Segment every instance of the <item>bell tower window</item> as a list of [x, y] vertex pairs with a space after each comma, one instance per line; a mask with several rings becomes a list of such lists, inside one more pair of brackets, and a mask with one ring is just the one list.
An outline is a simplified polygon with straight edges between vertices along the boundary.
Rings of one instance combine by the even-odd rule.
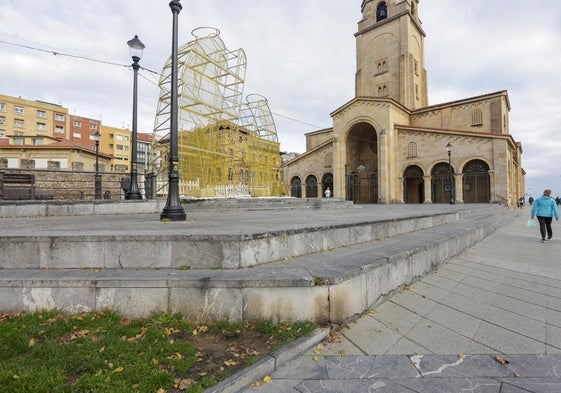
[[377, 6], [376, 17], [376, 21], [378, 22], [387, 18], [387, 5], [385, 1], [380, 1]]

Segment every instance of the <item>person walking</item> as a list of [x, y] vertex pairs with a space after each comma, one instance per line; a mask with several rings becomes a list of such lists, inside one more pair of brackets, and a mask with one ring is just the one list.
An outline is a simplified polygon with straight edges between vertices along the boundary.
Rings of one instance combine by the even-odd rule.
[[539, 222], [540, 232], [542, 239], [542, 243], [546, 243], [546, 234], [549, 241], [553, 236], [551, 224], [554, 216], [557, 221], [559, 220], [559, 210], [554, 198], [551, 197], [551, 189], [545, 189], [543, 195], [535, 200], [531, 212], [531, 218], [537, 217]]

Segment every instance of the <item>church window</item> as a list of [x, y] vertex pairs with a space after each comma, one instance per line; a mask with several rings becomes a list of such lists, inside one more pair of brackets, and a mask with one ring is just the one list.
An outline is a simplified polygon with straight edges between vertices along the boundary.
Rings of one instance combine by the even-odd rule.
[[411, 13], [414, 17], [415, 15], [415, 11], [416, 13], [415, 6], [414, 0], [411, 5]]
[[409, 158], [413, 158], [418, 157], [417, 154], [417, 144], [414, 142], [410, 142], [408, 145], [408, 153], [407, 157]]
[[388, 95], [387, 86], [385, 85], [383, 85], [383, 96], [387, 96]]
[[384, 59], [384, 61], [379, 61], [377, 64], [377, 73], [379, 74], [383, 74], [381, 73], [387, 72], [387, 63]]
[[474, 109], [472, 113], [471, 120], [471, 125], [474, 126], [479, 126], [483, 124], [482, 111], [479, 109]]
[[378, 86], [378, 96], [382, 96], [383, 94], [382, 86]]
[[419, 100], [419, 88], [417, 84], [415, 86], [415, 92], [416, 100]]
[[419, 75], [418, 70], [418, 64], [417, 60], [414, 60], [414, 71], [415, 75]]
[[378, 3], [376, 15], [376, 21], [378, 22], [387, 18], [387, 5], [385, 1], [380, 1], [382, 2]]

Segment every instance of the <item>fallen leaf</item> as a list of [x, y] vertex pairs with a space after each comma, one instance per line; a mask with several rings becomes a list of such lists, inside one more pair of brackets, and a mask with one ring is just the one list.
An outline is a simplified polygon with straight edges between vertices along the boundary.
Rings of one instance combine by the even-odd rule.
[[521, 378], [522, 377], [520, 373], [516, 372], [514, 374], [516, 378]]
[[317, 356], [315, 356], [311, 359], [313, 359], [313, 361], [317, 363], [319, 360]]
[[509, 361], [504, 358], [505, 357], [496, 356], [494, 357], [496, 361], [504, 365], [505, 364], [509, 364]]
[[35, 342], [35, 339], [33, 338], [31, 338], [28, 343], [29, 348], [30, 347], [34, 346]]
[[185, 390], [194, 383], [192, 379], [177, 379], [173, 382], [175, 382], [175, 386], [180, 390]]
[[253, 382], [250, 386], [250, 388], [256, 388], [260, 386], [260, 382], [258, 381]]
[[125, 369], [122, 367], [118, 367], [114, 369], [113, 372], [118, 373], [123, 371]]
[[267, 376], [263, 378], [263, 382], [267, 383], [267, 384], [271, 382], [272, 381], [272, 377], [271, 376]]

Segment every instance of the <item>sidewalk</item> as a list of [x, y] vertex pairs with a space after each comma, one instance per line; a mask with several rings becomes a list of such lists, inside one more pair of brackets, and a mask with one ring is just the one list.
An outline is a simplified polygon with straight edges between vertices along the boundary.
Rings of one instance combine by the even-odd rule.
[[523, 393], [561, 393], [561, 224], [553, 223], [554, 238], [543, 245], [537, 229], [525, 227], [530, 212], [527, 206], [520, 216], [448, 263], [347, 326], [323, 344], [298, 357], [271, 375], [273, 381], [248, 388], [245, 392], [287, 393], [302, 392], [333, 393], [337, 392], [416, 393], [436, 392]]

